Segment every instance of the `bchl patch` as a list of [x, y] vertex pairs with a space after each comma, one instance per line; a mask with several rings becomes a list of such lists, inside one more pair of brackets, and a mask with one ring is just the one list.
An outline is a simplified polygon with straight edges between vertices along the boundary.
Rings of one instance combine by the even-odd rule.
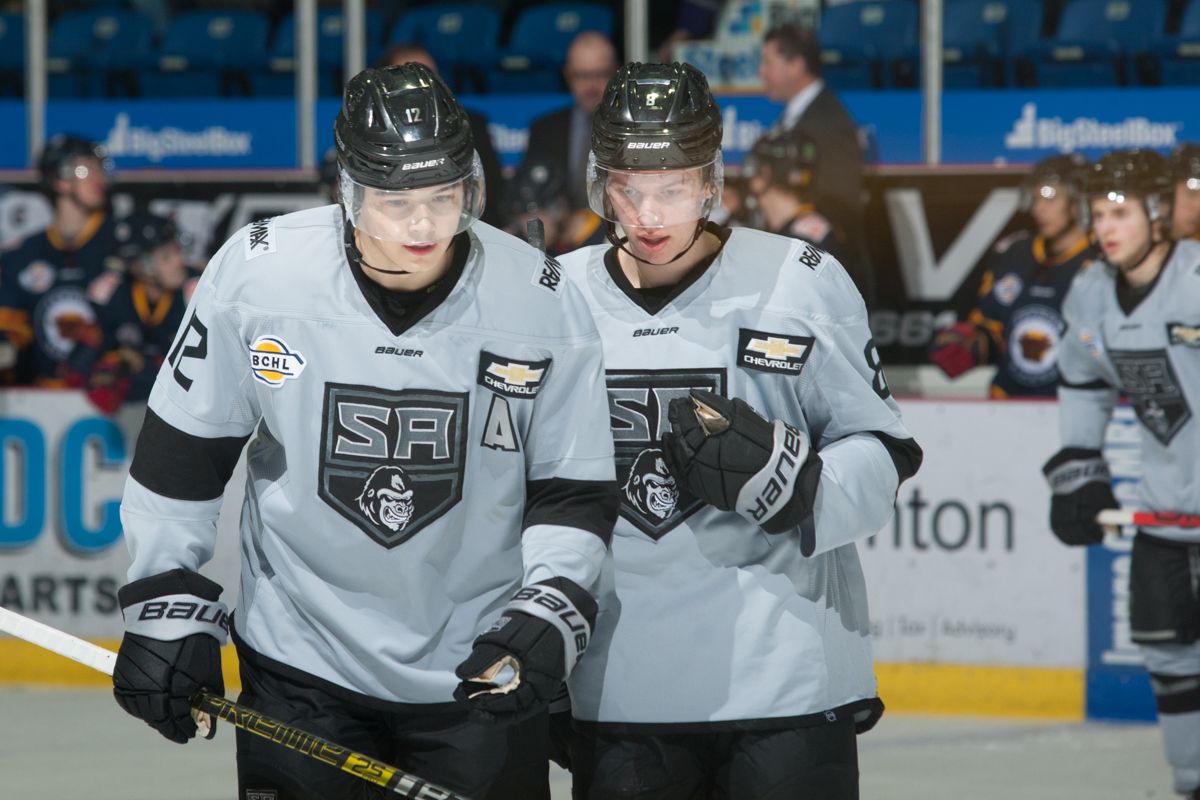
[[1189, 347], [1196, 348], [1200, 348], [1200, 324], [1196, 325], [1189, 325], [1177, 322], [1168, 322], [1166, 325], [1169, 345], [1176, 345], [1181, 344]]
[[1023, 283], [1020, 277], [1012, 273], [1008, 273], [1001, 277], [994, 285], [993, 293], [999, 303], [1006, 306], [1011, 305], [1020, 295], [1023, 288]]
[[255, 378], [273, 388], [281, 387], [286, 380], [298, 378], [306, 365], [306, 361], [300, 352], [292, 350], [285, 341], [275, 336], [265, 335], [257, 338], [249, 347], [251, 367]]
[[265, 254], [274, 253], [276, 250], [275, 221], [274, 217], [256, 221], [251, 224], [244, 242], [244, 260], [250, 260]]
[[744, 368], [759, 371], [786, 374], [799, 375], [810, 354], [815, 341], [813, 337], [771, 333], [742, 328], [739, 330], [738, 365]]
[[56, 278], [56, 268], [48, 262], [43, 260], [36, 260], [31, 262], [18, 273], [18, 284], [27, 292], [33, 294], [41, 294], [53, 286]]
[[535, 398], [543, 383], [545, 373], [552, 360], [526, 361], [511, 359], [493, 354], [486, 351], [481, 351], [477, 379], [479, 384], [505, 397], [531, 399]]

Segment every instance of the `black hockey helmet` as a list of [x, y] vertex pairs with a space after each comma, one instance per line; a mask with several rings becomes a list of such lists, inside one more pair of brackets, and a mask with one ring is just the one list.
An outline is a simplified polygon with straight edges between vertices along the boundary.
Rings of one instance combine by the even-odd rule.
[[1172, 177], [1175, 182], [1185, 182], [1190, 190], [1200, 190], [1200, 144], [1192, 143], [1185, 143], [1178, 146], [1172, 153], [1169, 159], [1169, 164]]
[[418, 188], [449, 183], [472, 174], [475, 151], [468, 117], [445, 83], [424, 65], [410, 63], [377, 69], [367, 68], [351, 79], [345, 87], [343, 105], [335, 121], [334, 135], [340, 167], [356, 182], [366, 186], [391, 190]]
[[622, 66], [607, 85], [603, 98], [593, 117], [591, 144], [596, 163], [602, 167], [628, 170], [673, 169], [709, 165], [719, 156], [722, 138], [722, 118], [705, 76], [689, 64], [630, 63]]
[[45, 191], [53, 194], [55, 181], [75, 177], [74, 171], [79, 158], [90, 157], [98, 159], [107, 177], [112, 171], [112, 163], [105, 148], [99, 143], [74, 134], [60, 133], [49, 140], [41, 152], [38, 161], [39, 176]]
[[562, 201], [566, 193], [566, 184], [563, 170], [554, 160], [532, 153], [523, 162], [507, 185], [501, 210], [503, 216], [507, 219], [514, 219], [524, 214], [548, 210]]
[[[335, 121], [334, 134], [340, 177], [340, 199], [352, 224], [369, 235], [390, 241], [413, 242], [436, 241], [459, 233], [482, 215], [485, 189], [482, 166], [475, 150], [468, 116], [444, 82], [423, 64], [412, 63], [363, 70], [346, 84], [342, 107]], [[443, 187], [437, 209], [408, 207], [406, 200], [415, 196], [398, 197], [386, 208], [378, 201], [381, 194], [409, 192]], [[431, 232], [412, 233], [409, 224], [431, 209], [439, 221]], [[420, 197], [421, 204], [431, 198]], [[453, 208], [444, 204], [451, 199]]]
[[114, 254], [128, 265], [142, 259], [162, 246], [178, 240], [179, 233], [176, 225], [171, 219], [146, 212], [137, 212], [115, 223], [113, 231], [115, 242]]
[[1089, 162], [1082, 154], [1072, 153], [1052, 156], [1038, 161], [1032, 168], [1024, 182], [1024, 186], [1034, 191], [1052, 184], [1058, 184], [1068, 189], [1077, 197], [1082, 194], [1084, 181], [1090, 166]]
[[755, 142], [743, 163], [742, 174], [744, 178], [760, 178], [766, 181], [768, 186], [790, 190], [798, 196], [804, 196], [812, 180], [817, 158], [817, 146], [812, 138], [799, 132], [773, 131], [764, 135]]
[[1085, 180], [1085, 193], [1088, 199], [1105, 198], [1123, 203], [1129, 195], [1140, 199], [1151, 221], [1168, 220], [1170, 204], [1173, 196], [1173, 181], [1167, 159], [1156, 151], [1141, 148], [1113, 151], [1104, 155], [1090, 167]]

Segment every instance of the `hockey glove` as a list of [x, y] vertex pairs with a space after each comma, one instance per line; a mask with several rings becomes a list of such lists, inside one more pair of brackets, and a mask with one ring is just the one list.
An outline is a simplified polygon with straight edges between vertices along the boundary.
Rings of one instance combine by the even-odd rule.
[[521, 588], [503, 610], [496, 622], [475, 640], [472, 652], [455, 672], [462, 681], [454, 692], [454, 697], [469, 707], [474, 715], [488, 721], [512, 724], [530, 718], [545, 709], [558, 693], [562, 684], [589, 643], [597, 609], [597, 603], [583, 588], [566, 578], [558, 577]]
[[1119, 507], [1112, 491], [1109, 470], [1100, 451], [1082, 448], [1063, 448], [1044, 465], [1043, 472], [1049, 482], [1052, 492], [1050, 516], [1050, 525], [1054, 534], [1066, 545], [1089, 545], [1101, 542], [1104, 536], [1102, 526], [1094, 520], [1100, 510]]
[[959, 322], [938, 332], [934, 338], [930, 348], [930, 360], [942, 369], [949, 379], [955, 379], [968, 370], [985, 362], [987, 358], [988, 337], [985, 332], [976, 326], [965, 322]]
[[803, 432], [781, 421], [768, 422], [741, 399], [730, 400], [710, 392], [693, 390], [688, 397], [672, 399], [667, 412], [672, 431], [662, 434], [662, 448], [668, 467], [680, 485], [694, 496], [724, 511], [735, 511], [770, 534], [794, 529], [812, 514], [823, 463]]
[[[113, 672], [114, 695], [118, 704], [128, 713], [145, 721], [168, 739], [181, 744], [196, 736], [197, 726], [191, 714], [189, 699], [200, 688], [219, 695], [225, 693], [219, 651], [228, 634], [228, 610], [218, 599], [222, 590], [219, 585], [198, 573], [182, 568], [125, 584], [118, 592], [126, 627]], [[215, 732], [215, 719], [208, 733], [210, 739]]]

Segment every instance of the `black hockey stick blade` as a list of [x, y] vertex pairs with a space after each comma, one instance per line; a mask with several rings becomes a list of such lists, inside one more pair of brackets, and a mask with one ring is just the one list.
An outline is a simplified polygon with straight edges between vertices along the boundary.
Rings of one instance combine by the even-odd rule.
[[529, 243], [534, 247], [544, 253], [546, 249], [544, 225], [540, 218], [533, 216], [527, 222], [527, 238]]

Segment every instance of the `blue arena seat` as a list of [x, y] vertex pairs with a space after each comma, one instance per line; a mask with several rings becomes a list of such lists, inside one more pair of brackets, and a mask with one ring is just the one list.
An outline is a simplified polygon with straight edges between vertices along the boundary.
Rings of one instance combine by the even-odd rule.
[[562, 90], [561, 70], [570, 42], [582, 31], [595, 31], [611, 37], [613, 30], [613, 14], [609, 7], [593, 3], [577, 3], [565, 2], [527, 8], [516, 19], [509, 44], [499, 58], [499, 68], [491, 71], [488, 78], [488, 90], [494, 92], [553, 92]]
[[48, 89], [51, 96], [81, 97], [98, 96], [131, 96], [137, 93], [137, 72], [149, 63], [153, 42], [153, 22], [147, 15], [123, 10], [103, 11], [93, 10], [67, 13], [58, 19], [49, 32], [47, 54]]
[[1111, 86], [1132, 83], [1133, 69], [1137, 58], [1148, 50], [1155, 38], [1163, 36], [1167, 14], [1166, 0], [1069, 0], [1063, 9], [1056, 35], [1039, 43], [1033, 50], [1032, 60], [1038, 86]]
[[946, 89], [1003, 86], [1007, 81], [1007, 54], [1021, 53], [1034, 43], [1039, 36], [1043, 10], [1040, 0], [947, 0], [944, 11], [943, 34], [943, 84]]
[[465, 93], [484, 89], [484, 71], [495, 63], [499, 47], [500, 13], [492, 6], [477, 4], [448, 4], [409, 10], [398, 19], [386, 39], [386, 44], [419, 43], [427, 49], [436, 61], [442, 75], [456, 92]]
[[209, 96], [248, 95], [251, 91], [251, 75], [265, 64], [269, 24], [265, 16], [257, 12], [242, 10], [223, 11], [187, 11], [172, 17], [159, 52], [155, 68], [145, 70], [141, 80], [143, 93], [150, 96]]
[[830, 84], [840, 89], [868, 89], [900, 84], [915, 84], [918, 43], [919, 11], [916, 3], [909, 0], [854, 0], [850, 2], [828, 7], [822, 12], [819, 31], [824, 76]]
[[[265, 67], [254, 76], [255, 95], [290, 95], [294, 94], [295, 68], [295, 14], [289, 13], [280, 23], [273, 35]], [[325, 8], [318, 11], [317, 24], [318, 94], [325, 96], [340, 96], [343, 82], [344, 43], [342, 10], [338, 8]], [[378, 11], [367, 11], [365, 20], [366, 46], [366, 63], [371, 65], [378, 56], [379, 50], [377, 35], [380, 26]]]
[[0, 17], [0, 96], [21, 96], [24, 91], [24, 69], [25, 47], [24, 19], [21, 14], [3, 13]]
[[1165, 85], [1193, 85], [1200, 84], [1200, 0], [1190, 0], [1184, 8], [1177, 35], [1161, 40], [1152, 50], [1161, 83]]

